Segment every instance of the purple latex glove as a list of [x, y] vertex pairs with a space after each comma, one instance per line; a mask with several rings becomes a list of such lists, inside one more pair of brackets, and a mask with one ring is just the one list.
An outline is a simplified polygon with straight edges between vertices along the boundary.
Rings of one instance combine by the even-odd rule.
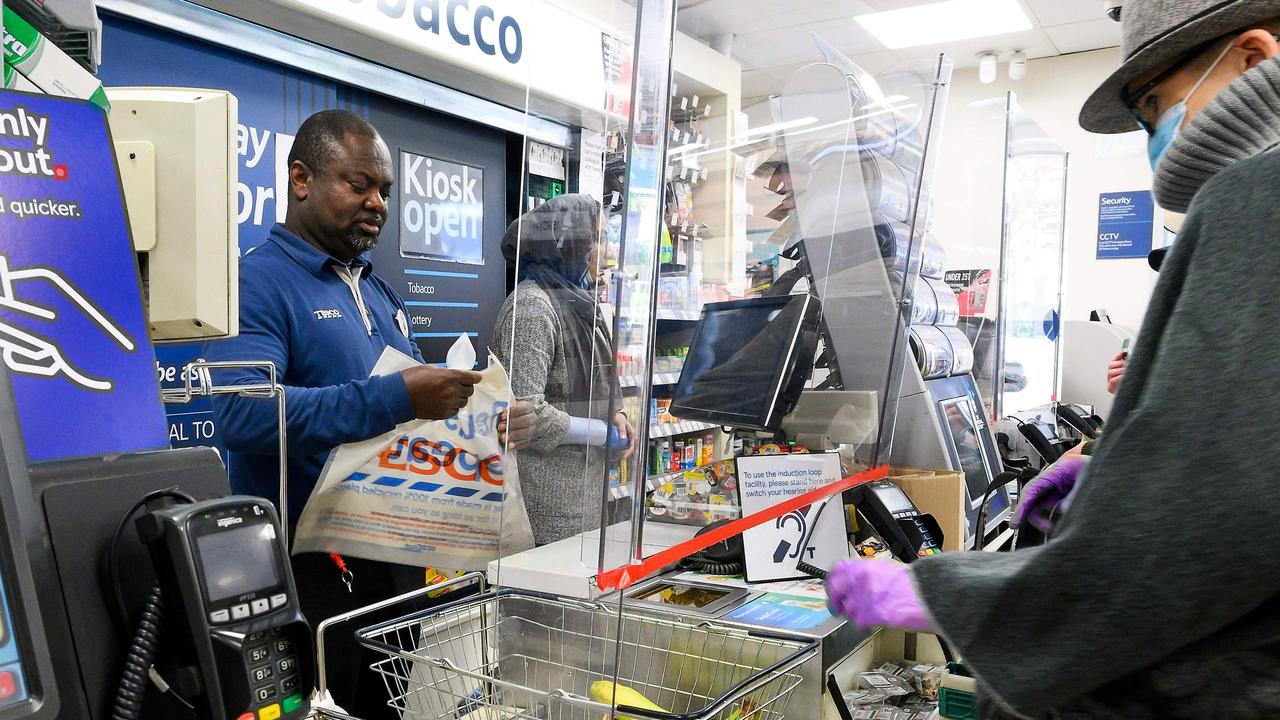
[[933, 632], [921, 602], [916, 594], [906, 565], [883, 560], [850, 560], [838, 563], [830, 572], [826, 581], [829, 607], [833, 613], [848, 617], [855, 625], [864, 628], [881, 625], [912, 631]]
[[1018, 527], [1027, 522], [1037, 529], [1047, 534], [1053, 529], [1050, 519], [1054, 511], [1069, 495], [1087, 461], [1084, 457], [1069, 456], [1063, 458], [1042, 473], [1028, 484], [1022, 491], [1022, 498], [1013, 519], [1013, 524]]

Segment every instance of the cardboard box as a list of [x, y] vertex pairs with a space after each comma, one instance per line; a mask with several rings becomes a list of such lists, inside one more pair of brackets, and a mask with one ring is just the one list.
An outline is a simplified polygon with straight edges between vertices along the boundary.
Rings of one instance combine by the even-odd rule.
[[0, 63], [3, 67], [3, 76], [0, 80], [0, 87], [27, 92], [38, 93], [43, 93], [40, 89], [6, 63]]
[[957, 471], [924, 469], [894, 466], [890, 468], [888, 479], [902, 488], [921, 512], [930, 514], [936, 519], [944, 534], [942, 549], [946, 551], [959, 551], [963, 550], [967, 523], [966, 493], [963, 474]]
[[102, 85], [97, 78], [74, 60], [8, 7], [3, 7], [3, 41], [5, 62], [41, 90], [48, 94], [88, 100], [104, 109], [109, 109], [109, 103]]

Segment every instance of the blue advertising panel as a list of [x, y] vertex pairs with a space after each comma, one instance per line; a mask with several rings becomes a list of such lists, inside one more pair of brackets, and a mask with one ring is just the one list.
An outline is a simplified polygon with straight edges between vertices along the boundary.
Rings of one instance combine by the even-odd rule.
[[[154, 85], [224, 89], [237, 96], [239, 113], [237, 136], [239, 163], [238, 214], [241, 255], [264, 241], [272, 224], [285, 218], [288, 157], [298, 126], [315, 111], [338, 108], [366, 117], [379, 131], [391, 149], [396, 179], [387, 221], [372, 259], [375, 271], [407, 301], [413, 335], [428, 362], [443, 362], [449, 347], [463, 331], [475, 339], [482, 362], [498, 311], [506, 293], [506, 270], [499, 246], [506, 226], [506, 134], [326, 79], [103, 11], [104, 62], [99, 74], [106, 86]], [[208, 399], [199, 399], [188, 405], [169, 407], [169, 438], [172, 446], [219, 445]], [[201, 344], [158, 345], [156, 366], [165, 387], [181, 387], [183, 367], [200, 356]], [[457, 237], [444, 244], [437, 241], [451, 232]]]
[[1099, 194], [1099, 205], [1096, 259], [1121, 259], [1146, 258], [1152, 249], [1152, 237], [1154, 226], [1154, 200], [1150, 190]]
[[164, 419], [142, 304], [140, 284], [105, 114], [87, 102], [5, 91], [0, 92], [0, 353], [9, 369], [29, 462], [166, 447]]

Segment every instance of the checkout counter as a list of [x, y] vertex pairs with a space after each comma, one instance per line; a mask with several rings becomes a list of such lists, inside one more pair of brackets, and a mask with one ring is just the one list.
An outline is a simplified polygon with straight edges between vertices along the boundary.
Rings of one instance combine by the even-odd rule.
[[[917, 282], [923, 264], [918, 244], [926, 234], [915, 210], [928, 204], [929, 147], [945, 101], [947, 66], [875, 80], [833, 49], [823, 46], [826, 62], [797, 70], [780, 101], [776, 121], [800, 127], [816, 122], [818, 129], [783, 133], [784, 150], [770, 168], [792, 202], [794, 240], [787, 254], [795, 263], [763, 297], [707, 304], [687, 340], [687, 356], [668, 405], [670, 415], [778, 447], [777, 467], [800, 466], [815, 454], [834, 453], [841, 469], [830, 481], [886, 464], [948, 470], [959, 476], [952, 542], [958, 546], [1000, 529], [1010, 509], [1008, 490], [993, 481], [1003, 468], [972, 375], [972, 348], [954, 326], [954, 314], [937, 310], [942, 282]], [[607, 608], [623, 617], [664, 617], [736, 631], [784, 635], [814, 648], [796, 672], [802, 678], [788, 705], [787, 718], [841, 717], [831, 689], [845, 690], [853, 673], [869, 669], [875, 656], [903, 659], [916, 654], [916, 638], [892, 633], [866, 633], [827, 612], [822, 582], [799, 571], [781, 583], [748, 583], [741, 574], [713, 575], [678, 561], [617, 591], [602, 592], [600, 578], [686, 543], [702, 529], [658, 520], [642, 511], [652, 491], [644, 460], [621, 472], [624, 513], [598, 511], [593, 492], [585, 492], [587, 517], [628, 518], [489, 563], [488, 580], [510, 591], [545, 593]], [[940, 551], [945, 538], [935, 518], [918, 512], [907, 496], [891, 484], [879, 494], [870, 485], [837, 495], [827, 512], [843, 521], [846, 506], [858, 509], [833, 542], [803, 531], [797, 560], [824, 558], [811, 572], [818, 577], [839, 559], [863, 553], [870, 528], [882, 537], [883, 550], [906, 560]], [[643, 292], [625, 280], [620, 284], [619, 327], [640, 327], [649, 337], [658, 333], [647, 303], [628, 303], [627, 292]], [[926, 325], [909, 329], [913, 294], [927, 288], [933, 311], [914, 315]], [[909, 98], [917, 114], [865, 110], [892, 97]], [[622, 278], [649, 278], [653, 266], [629, 262], [624, 247]], [[787, 533], [781, 517], [746, 533]], [[657, 390], [642, 381], [639, 390], [641, 409]], [[776, 503], [813, 488], [778, 492]], [[808, 447], [809, 455], [786, 455], [796, 444]], [[736, 491], [745, 492], [740, 456]], [[845, 127], [856, 127], [858, 142], [851, 145]], [[800, 528], [817, 520], [801, 511]], [[628, 318], [628, 308], [640, 306], [644, 312]], [[652, 374], [642, 362], [639, 378]], [[641, 448], [648, 435], [641, 421]]]
[[[882, 549], [904, 559], [939, 551], [945, 535], [900, 492], [864, 486], [805, 507], [758, 532], [801, 532], [772, 554], [795, 565], [797, 579], [763, 584], [678, 567], [627, 583], [621, 592], [601, 593], [601, 576], [690, 540], [699, 529], [645, 520], [648, 472], [642, 461], [622, 472], [624, 508], [601, 508], [587, 495], [588, 516], [628, 518], [550, 545], [493, 560], [487, 572], [495, 591], [360, 632], [363, 641], [387, 655], [379, 666], [402, 713], [463, 718], [536, 717], [535, 709], [561, 701], [585, 719], [637, 701], [597, 690], [605, 676], [643, 686], [672, 712], [691, 718], [830, 717], [836, 704], [818, 700], [869, 664], [886, 633], [866, 633], [827, 613], [819, 575], [837, 561], [869, 549], [867, 529], [879, 531]], [[210, 451], [162, 451], [57, 463], [29, 471], [7, 375], [0, 375], [0, 444], [5, 538], [0, 550], [0, 720], [97, 720], [122, 703], [148, 719], [183, 715], [172, 703], [195, 705], [195, 717], [270, 720], [302, 718], [309, 710], [305, 690], [313, 686], [311, 633], [301, 618], [275, 510], [251, 499], [228, 499], [222, 462]], [[935, 430], [947, 422], [946, 409], [899, 403], [922, 392], [921, 362], [910, 355], [907, 315], [919, 265], [912, 260], [919, 206], [927, 205], [927, 154], [944, 102], [948, 65], [877, 82], [825, 45], [827, 61], [797, 71], [782, 101], [780, 123], [814, 117], [825, 131], [784, 135], [798, 227], [793, 278], [765, 297], [711, 304], [705, 307], [671, 403], [671, 413], [757, 439], [795, 439], [837, 460], [832, 482], [854, 470], [901, 462], [942, 464], [990, 479], [991, 463], [962, 467], [956, 454], [895, 445], [894, 429], [916, 423]], [[652, 303], [634, 302], [627, 293], [652, 293], [659, 254], [624, 251], [616, 326], [646, 338], [650, 358], [656, 319]], [[888, 213], [907, 247], [886, 246], [876, 223]], [[834, 541], [820, 537], [818, 516], [829, 503], [826, 520], [844, 526]], [[865, 112], [910, 97], [913, 115]], [[962, 398], [976, 392], [960, 372], [946, 376]], [[943, 433], [920, 432], [898, 439], [940, 445]], [[138, 541], [120, 541], [134, 515], [143, 517]], [[846, 502], [858, 508], [860, 531], [850, 537]], [[222, 106], [224, 129], [235, 129], [233, 101]], [[985, 449], [990, 430], [979, 423], [970, 429]], [[654, 390], [646, 379], [637, 388], [644, 407]], [[850, 146], [846, 126], [857, 128], [859, 143]], [[971, 503], [981, 482], [965, 482]], [[141, 631], [121, 619], [142, 616]], [[160, 241], [155, 253], [180, 251]], [[751, 578], [751, 554], [739, 551]], [[814, 455], [780, 456], [783, 464]], [[434, 689], [436, 701], [413, 700]], [[161, 638], [169, 649], [154, 660]], [[960, 534], [986, 531], [981, 522]]]

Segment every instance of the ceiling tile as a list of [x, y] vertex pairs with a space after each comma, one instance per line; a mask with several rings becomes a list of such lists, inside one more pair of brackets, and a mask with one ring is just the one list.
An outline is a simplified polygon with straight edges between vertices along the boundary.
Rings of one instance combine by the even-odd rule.
[[1044, 31], [1050, 38], [1061, 53], [1073, 53], [1118, 46], [1121, 40], [1120, 24], [1104, 18], [1099, 20], [1044, 28]]
[[795, 27], [745, 34], [734, 38], [733, 56], [758, 68], [768, 68], [790, 64], [821, 61], [822, 57], [812, 38], [814, 33], [830, 41], [847, 54], [854, 54], [884, 50], [882, 45], [871, 36], [852, 27], [855, 23], [848, 19], [822, 21]]
[[755, 0], [702, 0], [677, 13], [677, 22], [681, 31], [695, 36], [707, 38], [721, 33], [730, 32], [738, 36], [770, 30], [778, 30], [834, 20], [838, 20], [847, 25], [850, 17], [870, 12], [872, 8], [863, 0], [797, 0], [782, 5], [772, 0], [766, 3]]
[[867, 0], [868, 4], [872, 6], [875, 11], [883, 11], [894, 10], [923, 5], [932, 4], [943, 0]]
[[1028, 5], [1041, 26], [1061, 25], [1101, 20], [1112, 22], [1106, 18], [1103, 12], [1103, 3], [1098, 0], [1023, 0], [1024, 4]]

